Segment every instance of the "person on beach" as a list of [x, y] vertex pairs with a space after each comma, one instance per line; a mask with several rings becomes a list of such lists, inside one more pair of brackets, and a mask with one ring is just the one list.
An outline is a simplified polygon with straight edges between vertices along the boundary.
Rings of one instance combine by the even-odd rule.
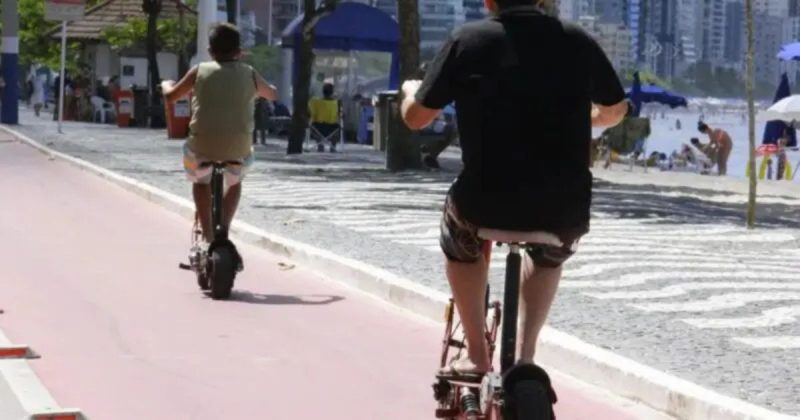
[[710, 142], [710, 146], [716, 157], [716, 162], [718, 169], [718, 174], [724, 177], [727, 173], [727, 164], [732, 148], [732, 140], [730, 136], [725, 130], [719, 129], [714, 129], [702, 121], [698, 123], [698, 130], [702, 133], [708, 135]]

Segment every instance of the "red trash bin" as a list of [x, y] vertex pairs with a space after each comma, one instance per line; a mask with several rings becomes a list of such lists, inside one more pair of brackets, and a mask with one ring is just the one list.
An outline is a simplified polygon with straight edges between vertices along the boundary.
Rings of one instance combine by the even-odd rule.
[[114, 95], [114, 99], [117, 123], [118, 127], [129, 127], [134, 108], [134, 99], [133, 92], [129, 90], [119, 90]]
[[189, 124], [191, 120], [191, 94], [179, 99], [173, 103], [168, 103], [165, 108], [168, 136], [171, 139], [182, 139], [188, 137], [189, 133]]

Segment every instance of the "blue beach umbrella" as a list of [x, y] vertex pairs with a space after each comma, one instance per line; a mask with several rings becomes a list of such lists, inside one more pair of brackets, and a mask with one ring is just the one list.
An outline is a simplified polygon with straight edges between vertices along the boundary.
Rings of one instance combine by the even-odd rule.
[[786, 61], [800, 60], [800, 42], [793, 42], [782, 46], [776, 57], [781, 60]]
[[685, 107], [688, 105], [686, 98], [668, 90], [652, 84], [642, 86], [639, 77], [638, 73], [635, 73], [633, 84], [630, 90], [626, 93], [626, 97], [630, 98], [636, 107], [637, 117], [643, 103], [657, 103], [669, 106], [672, 108]]

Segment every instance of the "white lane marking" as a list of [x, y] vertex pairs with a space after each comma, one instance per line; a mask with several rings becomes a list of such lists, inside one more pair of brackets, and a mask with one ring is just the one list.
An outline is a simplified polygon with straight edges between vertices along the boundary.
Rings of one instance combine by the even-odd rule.
[[757, 348], [764, 349], [800, 349], [800, 336], [767, 336], [765, 337], [734, 337], [732, 340]]
[[800, 306], [784, 306], [763, 311], [760, 315], [749, 317], [727, 318], [692, 318], [682, 319], [681, 321], [698, 328], [707, 329], [752, 328], [764, 328], [773, 327], [796, 322], [800, 313]]
[[775, 280], [798, 280], [798, 274], [786, 273], [762, 272], [746, 271], [725, 271], [703, 272], [682, 271], [638, 273], [626, 274], [614, 280], [569, 280], [566, 272], [561, 284], [561, 288], [617, 288], [642, 285], [652, 281], [663, 280], [713, 279], [727, 279], [731, 278], [740, 279], [748, 279], [768, 281]]
[[628, 305], [646, 312], [706, 312], [743, 307], [751, 303], [762, 302], [785, 301], [793, 301], [800, 300], [800, 292], [751, 292], [749, 293], [730, 293], [712, 296], [706, 299], [691, 301], [671, 303], [652, 303], [632, 304]]
[[675, 297], [684, 295], [692, 291], [705, 290], [723, 290], [727, 289], [740, 290], [800, 290], [800, 283], [753, 282], [715, 282], [713, 283], [684, 283], [675, 285], [671, 285], [658, 290], [621, 291], [609, 292], [593, 292], [583, 293], [584, 295], [603, 300], [612, 299], [651, 299]]

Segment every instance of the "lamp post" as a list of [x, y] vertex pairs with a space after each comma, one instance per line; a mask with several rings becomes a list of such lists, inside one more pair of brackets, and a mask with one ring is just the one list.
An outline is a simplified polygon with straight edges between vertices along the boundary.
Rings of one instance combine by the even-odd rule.
[[197, 51], [197, 60], [201, 62], [210, 60], [210, 55], [208, 51], [209, 45], [209, 32], [212, 25], [216, 22], [217, 8], [217, 4], [216, 0], [199, 0], [197, 5], [198, 11]]

